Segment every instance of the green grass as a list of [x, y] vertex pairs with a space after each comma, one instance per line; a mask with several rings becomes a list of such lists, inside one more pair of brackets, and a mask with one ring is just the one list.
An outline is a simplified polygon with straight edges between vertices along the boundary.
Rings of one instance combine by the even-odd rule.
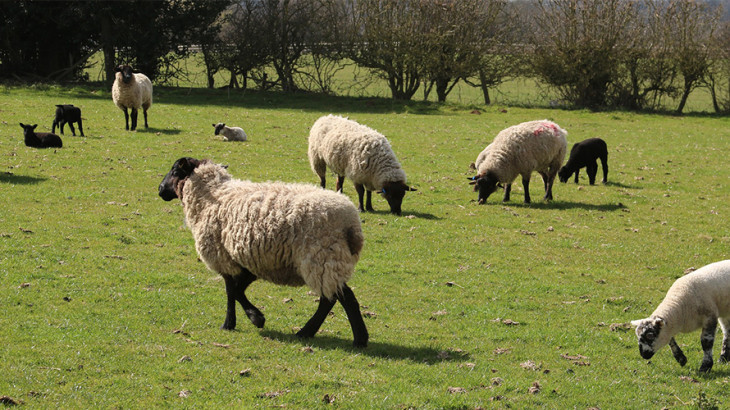
[[[156, 88], [149, 130], [124, 131], [123, 115], [113, 104], [106, 88], [40, 86], [24, 88], [0, 87], [0, 375], [0, 393], [38, 407], [264, 407], [323, 408], [326, 394], [339, 408], [457, 408], [496, 407], [600, 408], [679, 407], [725, 400], [730, 366], [717, 364], [709, 376], [696, 373], [702, 356], [698, 333], [677, 337], [690, 362], [682, 369], [665, 348], [648, 363], [639, 356], [634, 331], [611, 328], [649, 315], [683, 270], [727, 258], [728, 247], [730, 118], [703, 115], [671, 116], [480, 106], [481, 115], [471, 114], [472, 106], [393, 102], [388, 99], [229, 92], [222, 90]], [[292, 335], [316, 310], [315, 298], [304, 288], [287, 288], [256, 282], [247, 295], [268, 317], [262, 331], [241, 318], [235, 332], [219, 331], [225, 312], [224, 284], [199, 261], [178, 200], [167, 204], [157, 196], [157, 186], [174, 161], [184, 155], [227, 163], [236, 178], [316, 183], [306, 156], [308, 128], [321, 114], [341, 113], [381, 131], [388, 136], [416, 191], [405, 196], [403, 217], [391, 216], [382, 198], [373, 199], [377, 212], [361, 214], [367, 243], [350, 285], [361, 303], [372, 340], [367, 350], [351, 349], [352, 336], [343, 310], [338, 304], [315, 338], [301, 342]], [[523, 205], [521, 184], [515, 183], [512, 202], [503, 205], [496, 193], [481, 207], [467, 182], [468, 165], [499, 130], [521, 121], [550, 118], [569, 131], [569, 143], [600, 136], [609, 144], [609, 185], [588, 186], [584, 171], [580, 184], [557, 184], [553, 203], [542, 203], [539, 176], [533, 179], [533, 205]], [[67, 128], [62, 150], [40, 150], [24, 147], [19, 122], [39, 124], [38, 131], [50, 131], [54, 104], [73, 103], [82, 107], [87, 138], [72, 137]], [[247, 143], [225, 143], [213, 135], [211, 123], [221, 121], [244, 127], [250, 137]], [[536, 381], [541, 387], [536, 395], [527, 391]], [[349, 181], [344, 193], [357, 200]]]

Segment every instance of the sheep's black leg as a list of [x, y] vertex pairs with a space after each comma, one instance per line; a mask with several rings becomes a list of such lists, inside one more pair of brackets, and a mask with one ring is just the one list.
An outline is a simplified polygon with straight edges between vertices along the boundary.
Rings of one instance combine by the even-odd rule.
[[549, 174], [541, 174], [542, 177], [544, 182], [545, 192], [544, 200], [553, 200], [552, 190], [554, 178], [554, 174], [552, 178], [551, 178]]
[[361, 184], [355, 184], [355, 189], [358, 195], [359, 205], [358, 211], [362, 212], [366, 211], [365, 210], [363, 206], [363, 200], [364, 192], [365, 190], [363, 185]]
[[338, 174], [336, 182], [336, 192], [343, 192], [343, 186], [345, 177], [343, 176], [339, 176]]
[[579, 172], [580, 168], [576, 169], [575, 174], [574, 183], [576, 183], [576, 185], [579, 181]]
[[222, 275], [226, 284], [227, 300], [227, 310], [226, 317], [221, 329], [231, 330], [236, 327], [236, 307], [235, 302], [238, 301], [251, 321], [256, 327], [261, 328], [264, 326], [265, 319], [263, 314], [254, 306], [248, 300], [245, 295], [245, 289], [257, 278], [249, 271], [245, 269], [238, 275], [232, 276], [226, 275]]
[[701, 366], [699, 370], [701, 372], [709, 372], [713, 365], [712, 352], [717, 324], [717, 318], [713, 317], [709, 317], [706, 321], [702, 330], [701, 339], [701, 343], [704, 354]]
[[529, 193], [529, 186], [530, 180], [528, 176], [528, 178], [522, 177], [522, 182], [524, 190], [524, 203], [530, 203], [531, 201]]
[[138, 111], [136, 108], [132, 108], [131, 113], [131, 122], [132, 122], [131, 126], [131, 130], [134, 131], [135, 131], [137, 127]]
[[367, 346], [369, 337], [367, 329], [361, 314], [359, 304], [352, 290], [344, 283], [341, 290], [337, 295], [337, 298], [345, 309], [353, 334], [353, 346], [363, 348]]
[[143, 111], [144, 118], [145, 124], [145, 128], [148, 128], [148, 122], [147, 111], [146, 107]]
[[80, 133], [80, 134], [83, 138], [85, 136], [83, 130], [82, 121], [80, 118], [78, 122], [78, 126]]
[[125, 129], [128, 130], [129, 130], [129, 115], [128, 110], [125, 106], [124, 110], [125, 118]]
[[511, 184], [506, 184], [504, 188], [504, 193], [503, 202], [507, 202], [510, 200], [511, 186], [513, 184], [509, 183]]
[[723, 331], [723, 338], [722, 345], [721, 356], [719, 360], [723, 363], [730, 362], [730, 318], [724, 318], [720, 320], [721, 327]]
[[70, 122], [69, 121], [68, 125], [72, 133], [72, 136], [76, 136], [75, 131], [75, 129], [72, 123]]
[[371, 201], [372, 197], [372, 191], [368, 190], [366, 192], [366, 210], [372, 212], [374, 212]]
[[607, 155], [600, 157], [601, 161], [603, 174], [603, 178], [602, 183], [607, 183], [608, 167], [607, 159]]
[[674, 357], [681, 366], [685, 365], [687, 361], [686, 357], [680, 348], [677, 344], [674, 338], [671, 338], [669, 344], [670, 347]]
[[314, 314], [300, 331], [296, 333], [296, 336], [302, 338], [310, 338], [314, 336], [319, 329], [336, 302], [336, 299], [330, 300], [323, 296], [320, 299], [318, 307]]
[[326, 178], [323, 174], [321, 177], [320, 175], [320, 184], [323, 189], [326, 187]]
[[[60, 130], [60, 134], [63, 135], [64, 135], [64, 126], [66, 122], [62, 120], [59, 126]], [[70, 122], [69, 125], [70, 126], [71, 126]]]
[[598, 166], [596, 161], [593, 162], [588, 164], [586, 168], [587, 168], [586, 172], [587, 172], [589, 178], [589, 182], [590, 186], [595, 184], [595, 180], [597, 173]]

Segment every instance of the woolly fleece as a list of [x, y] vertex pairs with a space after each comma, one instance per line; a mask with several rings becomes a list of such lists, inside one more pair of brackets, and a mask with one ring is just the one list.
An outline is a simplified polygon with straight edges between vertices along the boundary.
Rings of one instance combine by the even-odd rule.
[[319, 118], [310, 129], [308, 154], [312, 170], [321, 177], [325, 176], [327, 166], [339, 176], [345, 176], [357, 184], [362, 184], [368, 191], [376, 191], [381, 189], [386, 182], [401, 182], [406, 183], [406, 175], [396, 157], [388, 140], [380, 133], [366, 126], [343, 117], [330, 114]]
[[300, 286], [306, 284], [319, 295], [331, 299], [351, 277], [364, 240], [358, 212], [348, 198], [341, 194], [304, 184], [258, 183], [233, 179], [224, 167], [205, 161], [185, 180], [181, 198], [187, 223], [193, 233], [198, 253], [209, 269], [222, 274], [237, 275], [244, 266], [257, 277], [281, 285]]

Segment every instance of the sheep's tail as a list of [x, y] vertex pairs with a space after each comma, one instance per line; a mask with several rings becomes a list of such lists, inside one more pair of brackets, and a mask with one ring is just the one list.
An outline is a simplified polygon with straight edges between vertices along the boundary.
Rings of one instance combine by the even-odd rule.
[[361, 229], [355, 227], [351, 227], [346, 230], [346, 237], [349, 249], [352, 255], [359, 255], [359, 254], [363, 247], [364, 241], [364, 237]]

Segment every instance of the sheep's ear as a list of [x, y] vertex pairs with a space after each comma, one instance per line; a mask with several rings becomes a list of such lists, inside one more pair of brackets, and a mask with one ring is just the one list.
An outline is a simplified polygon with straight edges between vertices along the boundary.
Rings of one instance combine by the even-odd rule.
[[638, 327], [643, 323], [644, 319], [640, 319], [638, 320], [633, 320], [630, 322], [631, 326]]
[[114, 71], [117, 72], [121, 72], [122, 68], [121, 70], [121, 66], [116, 66], [118, 67], [115, 67]]
[[188, 174], [191, 174], [194, 170], [200, 163], [200, 161], [196, 159], [187, 157], [185, 158], [181, 158], [179, 161], [179, 165], [182, 170]]
[[413, 192], [418, 190], [415, 188], [410, 187], [406, 185], [406, 187], [405, 185], [406, 191], [410, 191]]
[[37, 126], [37, 124], [33, 124], [32, 127], [32, 129], [35, 129]]
[[19, 123], [20, 126], [24, 128], [25, 128], [25, 125], [23, 123]]
[[498, 182], [497, 185], [499, 188], [504, 188], [504, 185], [503, 184]]

